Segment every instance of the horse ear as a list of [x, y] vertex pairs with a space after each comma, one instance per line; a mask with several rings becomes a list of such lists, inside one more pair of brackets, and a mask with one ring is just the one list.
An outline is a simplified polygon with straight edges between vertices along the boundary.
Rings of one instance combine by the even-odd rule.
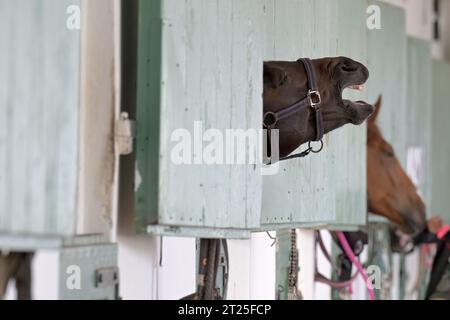
[[375, 107], [375, 111], [374, 112], [370, 117], [368, 122], [371, 124], [377, 123], [376, 122], [380, 113], [381, 107], [382, 107], [383, 99], [382, 95], [380, 95], [377, 101], [374, 106]]
[[285, 83], [287, 79], [287, 75], [286, 71], [276, 66], [272, 63], [268, 62], [265, 62], [264, 65], [263, 75], [264, 79], [264, 86], [267, 86], [272, 88], [275, 89], [281, 86]]

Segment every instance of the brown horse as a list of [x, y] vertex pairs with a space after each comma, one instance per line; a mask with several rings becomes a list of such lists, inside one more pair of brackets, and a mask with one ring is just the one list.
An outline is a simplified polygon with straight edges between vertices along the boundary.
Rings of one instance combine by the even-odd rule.
[[[362, 85], [368, 80], [369, 72], [365, 66], [351, 59], [342, 57], [312, 60], [313, 66], [317, 75], [319, 89], [322, 99], [321, 109], [323, 114], [324, 133], [327, 133], [349, 123], [358, 125], [364, 122], [374, 111], [374, 107], [362, 101], [354, 102], [342, 99], [342, 93], [345, 88], [361, 89]], [[300, 62], [289, 62], [273, 61], [264, 63], [264, 90], [263, 94], [264, 106], [264, 113], [271, 112], [276, 112], [293, 104], [306, 96], [308, 91], [306, 70]], [[306, 108], [294, 115], [280, 122], [278, 126], [280, 137], [280, 156], [287, 156], [303, 144], [314, 139], [317, 135], [316, 130], [314, 112], [311, 108]]]
[[[380, 97], [375, 105], [375, 111], [368, 121], [367, 154], [367, 179], [368, 207], [369, 212], [386, 217], [395, 225], [391, 229], [399, 229], [410, 237], [418, 234], [425, 230], [426, 226], [425, 213], [425, 206], [413, 183], [402, 168], [400, 162], [396, 157], [393, 148], [383, 137], [376, 122], [381, 110], [382, 98]], [[338, 256], [338, 282], [331, 281], [316, 273], [317, 280], [328, 284], [337, 289], [347, 287], [352, 277], [352, 263], [344, 253]], [[353, 249], [358, 248], [355, 252], [358, 256], [362, 250], [362, 244], [367, 244], [369, 240], [366, 232], [361, 231], [345, 234]], [[397, 248], [400, 253], [404, 251], [403, 245], [398, 244]], [[394, 236], [398, 236], [396, 230]]]
[[383, 216], [399, 226], [402, 232], [413, 236], [423, 231], [426, 227], [426, 223], [425, 206], [421, 198], [418, 194], [415, 186], [402, 168], [400, 162], [396, 157], [393, 147], [384, 139], [376, 122], [381, 109], [382, 101], [381, 96], [375, 105], [375, 111], [368, 121], [367, 159], [368, 199], [368, 207], [369, 211], [375, 214]]

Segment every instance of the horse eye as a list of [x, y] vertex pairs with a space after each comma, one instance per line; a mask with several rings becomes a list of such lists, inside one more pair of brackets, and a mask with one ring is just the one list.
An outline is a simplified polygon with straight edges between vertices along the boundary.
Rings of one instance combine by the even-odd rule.
[[385, 151], [386, 156], [391, 157], [395, 157], [395, 153], [393, 149], [389, 149]]

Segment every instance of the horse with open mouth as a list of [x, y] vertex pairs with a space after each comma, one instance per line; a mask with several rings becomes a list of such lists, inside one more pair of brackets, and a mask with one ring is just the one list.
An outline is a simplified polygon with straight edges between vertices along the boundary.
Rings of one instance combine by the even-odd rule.
[[[312, 141], [321, 141], [323, 135], [344, 125], [350, 123], [358, 125], [364, 122], [374, 111], [374, 107], [362, 101], [356, 102], [342, 99], [342, 91], [347, 88], [362, 90], [364, 83], [368, 80], [369, 74], [368, 69], [360, 63], [344, 57], [311, 60], [303, 59], [294, 62], [280, 61], [264, 62], [264, 85], [263, 100], [264, 114], [263, 127], [279, 130], [279, 153], [282, 157], [286, 157], [303, 144]], [[184, 298], [198, 300], [222, 299], [214, 289], [218, 266], [218, 258], [220, 245], [226, 252], [226, 241], [211, 239], [201, 239], [201, 255], [198, 273], [200, 277], [210, 280], [198, 287], [197, 292]]]
[[[347, 124], [361, 125], [374, 111], [375, 107], [363, 101], [353, 102], [342, 98], [343, 91], [348, 88], [361, 91], [369, 77], [369, 71], [364, 65], [349, 58], [341, 57], [311, 60], [307, 59], [300, 59], [295, 62], [272, 61], [264, 63], [264, 112], [263, 127], [269, 130], [267, 150], [265, 154], [271, 160], [267, 163], [273, 163], [272, 145], [270, 129], [278, 129], [279, 155], [282, 161], [305, 156], [312, 152], [320, 152], [323, 146], [322, 138], [326, 134]], [[289, 155], [300, 146], [305, 143], [309, 143], [307, 151], [294, 155]], [[314, 140], [322, 143], [318, 150], [314, 150], [311, 144]]]
[[[280, 157], [286, 157], [303, 144], [313, 141], [321, 141], [323, 135], [350, 123], [356, 125], [362, 124], [374, 111], [374, 106], [362, 101], [353, 102], [342, 98], [342, 93], [346, 88], [361, 90], [369, 77], [369, 70], [362, 64], [346, 57], [337, 57], [311, 60], [303, 59], [294, 62], [278, 61], [264, 62], [264, 90], [263, 94], [264, 114], [264, 127], [279, 130], [279, 153]], [[310, 100], [309, 108], [297, 107], [304, 100], [308, 105], [308, 96]]]

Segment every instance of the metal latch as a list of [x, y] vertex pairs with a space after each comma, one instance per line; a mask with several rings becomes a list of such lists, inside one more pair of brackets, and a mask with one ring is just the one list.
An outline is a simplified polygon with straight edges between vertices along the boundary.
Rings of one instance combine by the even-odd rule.
[[115, 136], [116, 146], [117, 150], [120, 155], [130, 155], [133, 151], [133, 143], [135, 135], [135, 121], [130, 120], [128, 112], [122, 112], [119, 119], [116, 123], [115, 132]]
[[95, 272], [95, 287], [98, 288], [107, 288], [118, 285], [119, 283], [119, 269], [116, 267], [112, 267], [110, 268], [105, 268], [97, 269]]

